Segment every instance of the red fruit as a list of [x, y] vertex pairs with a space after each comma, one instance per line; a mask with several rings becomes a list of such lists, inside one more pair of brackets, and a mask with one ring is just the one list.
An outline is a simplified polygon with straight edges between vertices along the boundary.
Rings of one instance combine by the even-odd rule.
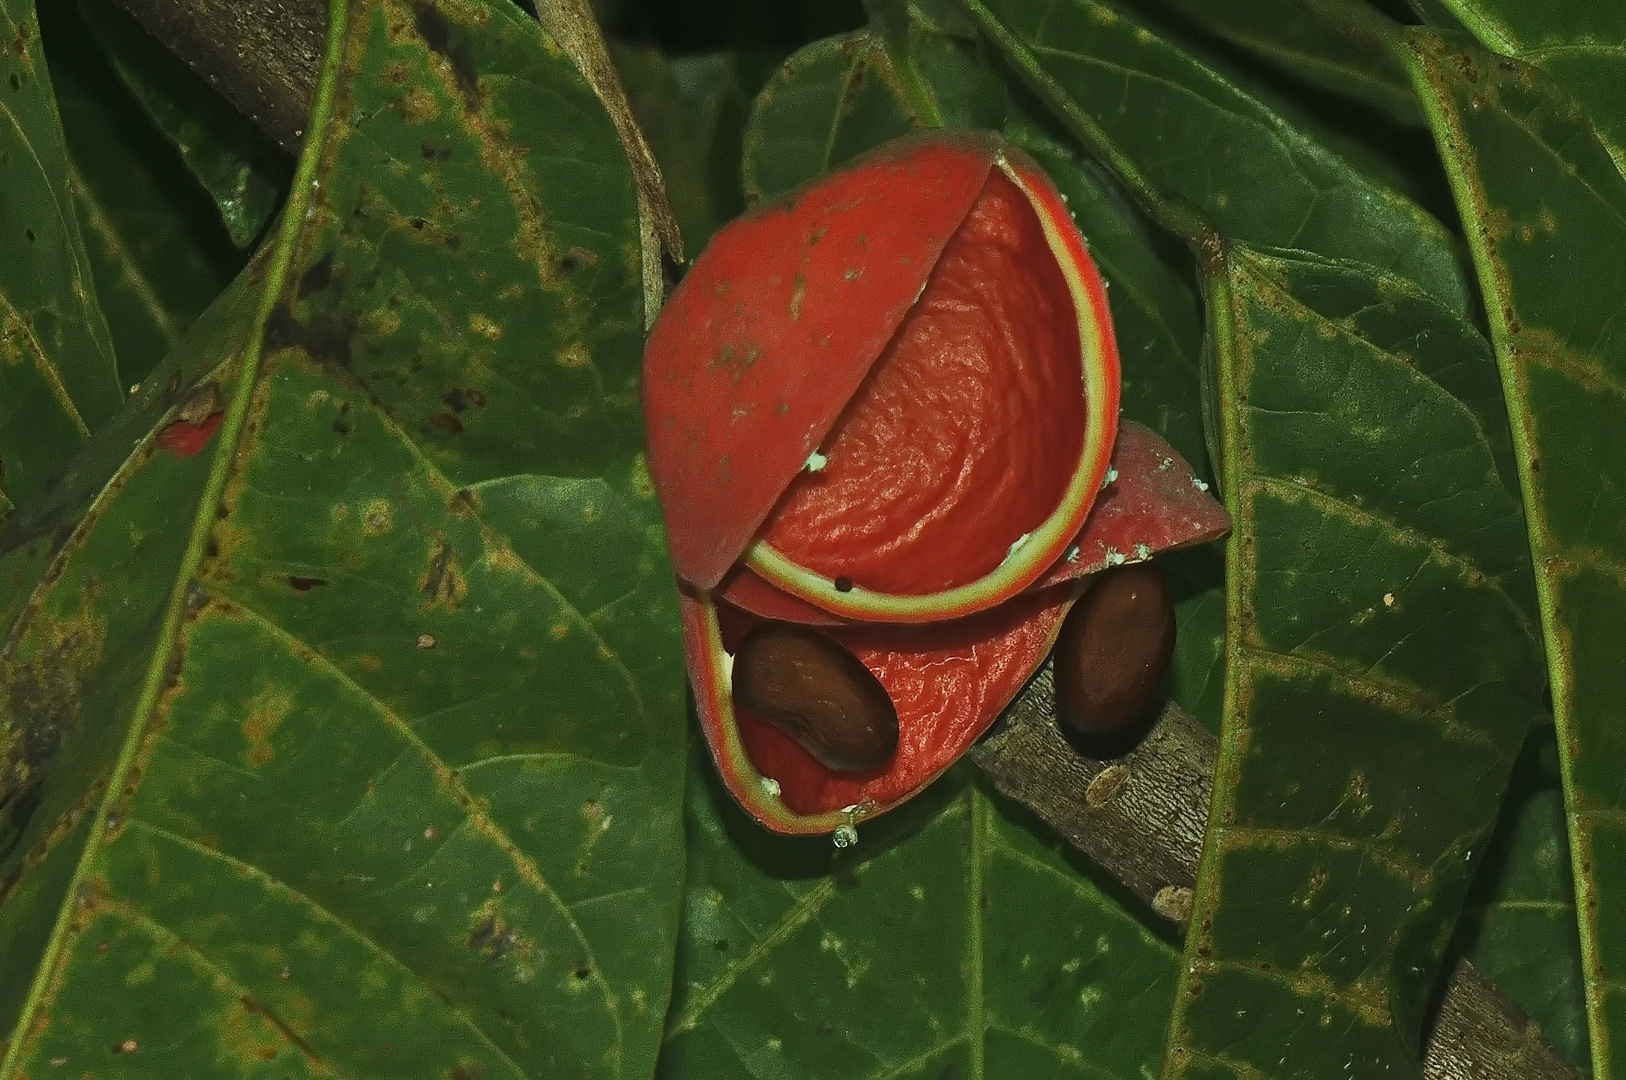
[[[1150, 431], [1129, 426], [1117, 446], [1116, 482], [1104, 488], [1117, 434], [1118, 365], [1103, 287], [1059, 194], [1029, 158], [991, 134], [937, 133], [902, 139], [735, 222], [716, 235], [659, 317], [646, 350], [645, 395], [651, 474], [665, 509], [674, 564], [682, 583], [686, 653], [705, 732], [729, 788], [758, 820], [782, 832], [823, 832], [894, 806], [940, 774], [987, 728], [1045, 657], [1075, 589], [1043, 587], [1168, 547], [1213, 538], [1228, 526], [1222, 509], [1193, 486], [1190, 470]], [[802, 743], [737, 707], [730, 683], [733, 648], [762, 616], [817, 625], [867, 667], [894, 702], [899, 728], [896, 754], [863, 773], [829, 767], [858, 758], [827, 753], [780, 708], [779, 723], [803, 735]]]
[[[1103, 478], [1117, 425], [1117, 358], [1101, 282], [1056, 190], [1028, 158], [992, 135], [961, 133], [903, 139], [737, 221], [717, 235], [664, 309], [646, 348], [645, 394], [652, 477], [668, 511], [673, 559], [680, 579], [713, 588], [742, 556], [780, 589], [839, 615], [886, 621], [933, 621], [971, 613], [1008, 598], [1033, 582], [1065, 548], [1083, 521]], [[829, 463], [799, 478], [817, 453]]]

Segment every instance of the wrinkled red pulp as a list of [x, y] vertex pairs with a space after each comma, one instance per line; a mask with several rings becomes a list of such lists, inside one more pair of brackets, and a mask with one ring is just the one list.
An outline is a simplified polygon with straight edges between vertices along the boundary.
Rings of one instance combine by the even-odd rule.
[[922, 294], [823, 448], [828, 461], [822, 471], [801, 473], [784, 496], [762, 535], [782, 555], [828, 578], [847, 577], [857, 586], [892, 594], [925, 594], [974, 581], [996, 568], [1016, 541], [1039, 527], [1061, 502], [1081, 452], [1085, 420], [1077, 320], [1069, 288], [1027, 197], [999, 170], [992, 170], [974, 207], [943, 253]]

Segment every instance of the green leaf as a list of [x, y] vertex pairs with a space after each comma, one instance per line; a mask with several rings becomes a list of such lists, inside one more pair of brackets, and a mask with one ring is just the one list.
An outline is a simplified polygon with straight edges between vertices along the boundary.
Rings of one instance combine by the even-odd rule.
[[1554, 727], [1543, 724], [1533, 731], [1515, 768], [1500, 821], [1458, 925], [1458, 945], [1480, 972], [1494, 981], [1537, 1023], [1550, 1041], [1571, 1063], [1585, 1063], [1589, 1058], [1581, 956], [1565, 822], [1563, 796]]
[[1527, 0], [1439, 0], [1487, 48], [1540, 67], [1562, 91], [1582, 107], [1599, 140], [1606, 144], [1618, 167], [1626, 168], [1626, 104], [1618, 90], [1626, 76], [1626, 7], [1611, 3], [1547, 4]]
[[86, 31], [75, 4], [61, 3], [47, 6], [41, 26], [70, 158], [70, 187], [100, 300], [117, 350], [121, 378], [134, 385], [144, 379], [246, 261], [220, 226], [214, 207], [170, 147], [165, 146]]
[[[1626, 389], [1626, 350], [1613, 332], [1626, 304], [1619, 285], [1626, 277], [1626, 179], [1615, 156], [1580, 104], [1541, 69], [1420, 30], [1398, 40], [1399, 54], [1409, 63], [1445, 158], [1484, 291], [1517, 451], [1563, 767], [1585, 971], [1594, 1074], [1602, 1080], [1618, 1074], [1610, 1048], [1626, 1033], [1626, 944], [1615, 931], [1626, 911], [1626, 882], [1621, 879], [1626, 813], [1617, 774], [1626, 722], [1620, 691], [1626, 672], [1626, 456], [1618, 433]], [[1554, 267], [1585, 266], [1582, 273], [1555, 272]]]
[[1422, 118], [1403, 68], [1387, 53], [1363, 48], [1347, 39], [1333, 23], [1289, 0], [1234, 0], [1225, 4], [1212, 4], [1194, 0], [1173, 0], [1171, 8], [1210, 32], [1314, 86], [1367, 105], [1402, 123], [1419, 124]]
[[86, 24], [151, 122], [175, 145], [183, 162], [214, 202], [231, 240], [239, 247], [248, 248], [261, 234], [284, 194], [293, 166], [281, 149], [152, 36], [130, 14], [114, 6], [111, 0], [78, 0]]
[[0, 207], [0, 514], [41, 486], [114, 411], [124, 396], [110, 338], [95, 298], [96, 290], [69, 191], [69, 163], [45, 65], [33, 0], [5, 0], [0, 5], [0, 186], [6, 200]]
[[1414, 202], [1379, 184], [1212, 67], [1132, 17], [1092, 0], [967, 0], [970, 11], [1035, 91], [1130, 189], [1166, 209], [1157, 216], [1180, 235], [1191, 235], [1190, 212], [1173, 206], [1194, 207], [1223, 234], [1255, 245], [1297, 249], [1383, 267], [1407, 278], [1460, 314], [1467, 311], [1468, 287], [1452, 241], [1440, 223]]
[[[682, 872], [683, 699], [673, 586], [642, 448], [638, 395], [643, 288], [635, 191], [612, 121], [560, 50], [507, 0], [430, 7], [377, 0], [332, 9], [330, 46], [298, 182], [277, 236], [44, 504], [17, 511], [0, 543], [0, 582], [49, 564], [8, 627], [1, 779], [9, 837], [0, 866], [0, 1014], [8, 1036], [0, 1077], [43, 1076], [55, 1067], [127, 1077], [302, 1075], [645, 1076], [653, 1066], [670, 985]], [[215, 409], [220, 427], [200, 453], [175, 439]]]
[[[713, 229], [744, 211], [746, 204], [741, 173], [742, 141], [754, 94], [777, 68], [780, 57], [777, 51], [743, 49], [668, 57], [669, 66], [691, 133], [693, 152], [698, 157]], [[685, 230], [685, 246], [691, 251], [699, 251]]]
[[688, 806], [690, 865], [676, 995], [659, 1075], [670, 1080], [688, 1077], [1000, 1078], [1055, 1077], [1137, 1080], [1154, 1069], [1175, 978], [1176, 954], [1034, 833], [1035, 826], [967, 781], [964, 767], [891, 816], [866, 827], [856, 848], [838, 853], [825, 838], [792, 840], [767, 834], [742, 814], [698, 755]]
[[1406, 358], [1431, 309], [1433, 348], [1454, 348], [1449, 365], [1489, 363], [1451, 312], [1403, 279], [1354, 265], [1235, 245], [1209, 288], [1225, 425], [1222, 482], [1236, 528], [1229, 545], [1226, 714], [1212, 811], [1163, 1076], [1258, 1076], [1416, 1075], [1413, 1050], [1475, 858], [1528, 725], [1541, 714], [1542, 668], [1530, 627], [1530, 581], [1515, 500], [1499, 475], [1478, 415]]
[[882, 39], [867, 30], [811, 43], [792, 56], [764, 87], [755, 102], [745, 136], [743, 171], [746, 198], [751, 205], [771, 199], [856, 157], [863, 152], [912, 129], [916, 123]]

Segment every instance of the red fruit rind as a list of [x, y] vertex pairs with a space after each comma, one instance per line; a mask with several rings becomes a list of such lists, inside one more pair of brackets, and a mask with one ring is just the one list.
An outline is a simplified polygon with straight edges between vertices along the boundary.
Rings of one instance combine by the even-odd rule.
[[[1057, 191], [1037, 168], [1014, 152], [1000, 152], [994, 164], [1020, 190], [1037, 221], [1071, 298], [1078, 339], [1084, 426], [1077, 461], [1055, 507], [1043, 521], [1024, 534], [993, 569], [968, 582], [930, 592], [908, 593], [873, 591], [854, 581], [815, 571], [788, 558], [765, 539], [757, 539], [747, 551], [745, 561], [749, 568], [785, 593], [842, 617], [881, 622], [924, 622], [961, 617], [1000, 603], [1031, 585], [1064, 553], [1086, 518], [1105, 475], [1116, 432], [1119, 382], [1118, 361], [1103, 284]], [[1043, 463], [1030, 462], [1016, 470], [1037, 472]]]
[[731, 625], [725, 629], [710, 594], [681, 591], [680, 600], [685, 641], [701, 724], [725, 785], [752, 817], [774, 831], [790, 834], [823, 833], [873, 817], [907, 800], [944, 772], [988, 728], [1048, 654], [1077, 590], [1067, 588], [1031, 593], [971, 618], [929, 626], [858, 625], [829, 631], [874, 672], [895, 702], [901, 720], [899, 751], [885, 767], [867, 773], [839, 774], [826, 769], [780, 730], [734, 707], [730, 676], [732, 661], [724, 640], [738, 641], [756, 620], [740, 612], [725, 612]]
[[1228, 513], [1195, 475], [1190, 465], [1164, 440], [1149, 428], [1130, 422], [1123, 423], [1113, 457], [1114, 480], [1104, 487], [1085, 526], [1064, 557], [1043, 574], [1034, 587], [1049, 586], [1124, 564], [1145, 561], [1159, 552], [1207, 543], [1226, 535], [1232, 526]]
[[[1153, 430], [1126, 420], [1120, 424], [1109, 473], [1114, 478], [1103, 487], [1083, 525], [1063, 553], [1029, 589], [1050, 586], [1116, 566], [1145, 560], [1158, 552], [1209, 542], [1228, 533], [1231, 522], [1223, 507], [1201, 487], [1190, 466]], [[779, 590], [744, 566], [724, 580], [716, 595], [721, 602], [765, 618], [815, 625], [843, 625], [849, 621]]]
[[833, 173], [810, 186], [758, 209], [716, 235], [661, 312], [646, 347], [644, 388], [651, 474], [668, 516], [670, 550], [678, 577], [703, 588], [713, 588], [740, 557], [792, 480], [837, 421], [917, 298], [933, 266], [975, 201], [1003, 144], [994, 136], [966, 132], [900, 140], [866, 158], [864, 167]]

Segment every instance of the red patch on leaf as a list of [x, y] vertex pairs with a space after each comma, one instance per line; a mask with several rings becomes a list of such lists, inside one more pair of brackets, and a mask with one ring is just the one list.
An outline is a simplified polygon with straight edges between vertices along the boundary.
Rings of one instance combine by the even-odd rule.
[[192, 456], [201, 451], [218, 429], [223, 417], [223, 411], [216, 411], [205, 417], [201, 423], [195, 424], [185, 420], [178, 420], [164, 427], [156, 437], [157, 444], [182, 458]]

